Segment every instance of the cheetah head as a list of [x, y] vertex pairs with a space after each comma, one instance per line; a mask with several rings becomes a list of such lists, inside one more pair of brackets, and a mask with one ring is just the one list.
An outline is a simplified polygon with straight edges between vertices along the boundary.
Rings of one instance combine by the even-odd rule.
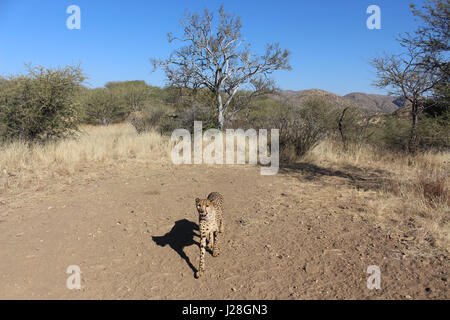
[[199, 215], [205, 217], [212, 214], [214, 211], [214, 207], [212, 202], [206, 199], [201, 199], [197, 198], [195, 199], [196, 205], [197, 210], [199, 214]]

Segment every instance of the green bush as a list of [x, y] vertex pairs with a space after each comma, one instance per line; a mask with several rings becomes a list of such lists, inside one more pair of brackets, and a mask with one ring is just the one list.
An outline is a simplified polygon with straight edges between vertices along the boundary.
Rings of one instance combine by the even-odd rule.
[[129, 115], [128, 120], [134, 127], [139, 134], [146, 131], [154, 129], [155, 130], [160, 127], [164, 117], [167, 116], [167, 110], [163, 107], [148, 107], [141, 111], [134, 111]]
[[92, 124], [108, 124], [121, 121], [128, 120], [136, 129], [140, 133], [153, 128], [157, 128], [168, 110], [172, 109], [169, 103], [166, 102], [170, 90], [166, 88], [160, 88], [147, 85], [144, 81], [115, 81], [106, 83], [104, 88], [89, 89], [82, 93], [81, 101], [84, 107], [84, 122]]
[[91, 124], [96, 124], [105, 125], [121, 121], [125, 119], [130, 112], [122, 106], [113, 92], [105, 88], [95, 88], [87, 91], [83, 99], [84, 115], [84, 122]]
[[338, 141], [343, 147], [345, 151], [349, 145], [361, 145], [368, 142], [372, 134], [370, 122], [372, 115], [364, 114], [356, 107], [350, 106], [340, 110], [338, 118], [333, 120], [335, 124], [332, 123], [330, 137]]
[[121, 109], [125, 110], [129, 110], [129, 112], [138, 111], [142, 110], [144, 108], [146, 101], [150, 98], [151, 94], [151, 87], [146, 84], [145, 81], [126, 81], [122, 82], [109, 82], [104, 86], [115, 96], [117, 103]]
[[[415, 147], [418, 151], [437, 150], [448, 150], [450, 147], [450, 124], [448, 115], [444, 113], [439, 116], [429, 116], [424, 114], [420, 116], [419, 120], [416, 127], [416, 136]], [[408, 151], [409, 142], [411, 135], [411, 131], [412, 127], [410, 119], [398, 117], [390, 117], [381, 127], [377, 129], [377, 133], [374, 137], [371, 142], [375, 144], [394, 151], [400, 151], [404, 152]]]
[[141, 111], [132, 112], [128, 118], [128, 120], [135, 128], [138, 133], [150, 130], [156, 130], [163, 134], [171, 134], [176, 129], [183, 128], [193, 132], [194, 128], [194, 121], [202, 121], [202, 127], [204, 131], [211, 128], [217, 128], [218, 126], [216, 119], [217, 117], [212, 116], [210, 112], [211, 108], [195, 108], [195, 107], [182, 111], [175, 112], [165, 106], [157, 106], [155, 107], [148, 107]]
[[379, 135], [380, 141], [375, 138], [373, 142], [376, 144], [382, 144], [382, 146], [388, 149], [395, 151], [407, 151], [408, 143], [411, 131], [411, 124], [409, 119], [399, 118], [391, 118], [386, 121], [382, 127]]
[[294, 162], [303, 157], [322, 140], [336, 128], [339, 111], [333, 104], [327, 102], [322, 99], [313, 97], [307, 100], [301, 108], [289, 105], [283, 105], [271, 110], [269, 115], [264, 116], [265, 121], [257, 120], [260, 127], [269, 129], [274, 128], [280, 129], [279, 135], [280, 153], [280, 160], [287, 162]]
[[39, 66], [35, 67], [28, 66], [28, 74], [9, 78], [8, 80], [2, 79], [0, 94], [0, 139], [4, 140], [19, 139], [30, 141], [44, 141], [61, 138], [73, 134], [76, 130], [80, 119], [79, 106], [74, 98], [79, 90], [84, 79], [80, 66], [68, 66], [63, 68], [51, 69]]
[[443, 113], [439, 116], [428, 116], [424, 117], [419, 121], [417, 129], [418, 141], [418, 148], [423, 151], [428, 150], [450, 150], [450, 115], [448, 111], [445, 113]]
[[161, 119], [161, 121], [158, 126], [158, 130], [161, 134], [166, 135], [171, 135], [171, 134], [175, 129], [182, 128], [180, 120], [177, 116], [173, 115], [167, 115]]
[[216, 114], [215, 109], [211, 108], [211, 95], [209, 91], [201, 90], [195, 91], [183, 88], [164, 88], [167, 95], [165, 100], [157, 108], [153, 107], [146, 115], [146, 122], [152, 123], [152, 127], [157, 127], [162, 134], [171, 134], [176, 128], [183, 128], [193, 132], [194, 128], [194, 121], [202, 121], [203, 130], [219, 127]]

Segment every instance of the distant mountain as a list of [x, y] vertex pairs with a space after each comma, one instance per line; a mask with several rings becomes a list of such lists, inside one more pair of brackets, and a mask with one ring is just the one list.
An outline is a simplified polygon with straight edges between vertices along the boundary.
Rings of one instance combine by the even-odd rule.
[[404, 106], [405, 102], [401, 99], [397, 97], [388, 96], [384, 95], [373, 94], [357, 93], [351, 93], [344, 96], [346, 98], [356, 104], [368, 110], [373, 111], [386, 113], [390, 113], [395, 111]]
[[273, 99], [281, 100], [285, 99], [294, 105], [301, 106], [308, 99], [315, 96], [323, 98], [341, 107], [346, 106], [351, 106], [359, 108], [370, 113], [392, 113], [405, 105], [404, 100], [397, 97], [383, 95], [359, 93], [352, 93], [342, 96], [333, 93], [318, 89], [312, 89], [308, 90], [302, 90], [298, 91], [286, 90], [282, 90], [278, 96], [273, 96]]
[[311, 90], [290, 91], [292, 90], [281, 91], [279, 99], [287, 99], [287, 101], [297, 106], [302, 106], [305, 101], [312, 97], [320, 97], [325, 99], [339, 106], [345, 105], [348, 101], [342, 97], [333, 93], [318, 89], [309, 89]]

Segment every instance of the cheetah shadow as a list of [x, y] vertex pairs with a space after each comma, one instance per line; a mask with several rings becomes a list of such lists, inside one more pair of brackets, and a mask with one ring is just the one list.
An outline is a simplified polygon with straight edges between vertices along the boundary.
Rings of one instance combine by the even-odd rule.
[[174, 225], [170, 231], [163, 236], [152, 236], [152, 240], [159, 246], [164, 247], [168, 245], [175, 251], [183, 258], [191, 269], [195, 272], [198, 270], [194, 267], [189, 258], [185, 253], [183, 249], [188, 246], [195, 245], [200, 246], [198, 242], [194, 240], [194, 237], [198, 237], [198, 233], [194, 232], [199, 230], [197, 223], [192, 222], [186, 219], [176, 221]]

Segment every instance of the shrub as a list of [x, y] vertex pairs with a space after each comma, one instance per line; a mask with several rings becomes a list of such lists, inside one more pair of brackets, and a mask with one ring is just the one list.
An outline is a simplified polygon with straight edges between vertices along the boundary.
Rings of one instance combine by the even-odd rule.
[[[450, 147], [450, 125], [448, 116], [444, 115], [436, 116], [428, 116], [422, 115], [416, 127], [416, 139], [415, 146], [417, 151], [438, 150], [448, 150]], [[407, 151], [411, 134], [411, 124], [408, 118], [393, 117], [388, 119], [380, 129], [381, 131], [381, 142], [384, 147], [393, 151]], [[374, 139], [373, 143], [378, 143], [380, 142]]]
[[116, 103], [124, 110], [129, 110], [130, 112], [142, 110], [144, 106], [146, 101], [150, 96], [151, 91], [151, 87], [146, 84], [145, 81], [138, 81], [110, 82], [106, 83], [105, 86], [108, 89], [114, 94], [116, 99]]
[[340, 114], [336, 124], [331, 123], [330, 131], [334, 136], [335, 139], [340, 140], [340, 142], [343, 146], [344, 150], [347, 150], [349, 145], [361, 145], [368, 142], [372, 134], [370, 126], [370, 120], [374, 117], [371, 115], [363, 114], [357, 107], [349, 106], [339, 110]]
[[134, 111], [129, 115], [128, 120], [133, 126], [136, 130], [138, 134], [149, 130], [158, 128], [161, 124], [163, 118], [167, 112], [161, 107], [156, 107], [154, 108], [147, 108], [141, 111]]
[[425, 151], [428, 150], [436, 150], [441, 151], [450, 149], [450, 112], [447, 112], [440, 115], [430, 116], [424, 116], [420, 121], [417, 126], [418, 146], [419, 150]]
[[168, 88], [167, 91], [170, 95], [172, 101], [169, 105], [167, 101], [160, 102], [157, 107], [147, 107], [143, 109], [143, 114], [147, 128], [152, 128], [157, 129], [162, 134], [171, 134], [176, 128], [184, 128], [193, 133], [194, 121], [202, 121], [203, 130], [219, 127], [217, 116], [214, 109], [210, 107], [211, 99], [209, 92], [202, 90], [195, 92], [181, 88]]
[[87, 91], [83, 100], [84, 110], [84, 119], [86, 123], [93, 124], [98, 124], [105, 125], [121, 121], [125, 119], [129, 113], [123, 106], [121, 106], [115, 94], [107, 88], [95, 88]]
[[79, 107], [74, 98], [84, 79], [80, 66], [68, 66], [63, 68], [51, 69], [39, 66], [35, 67], [28, 66], [28, 74], [10, 78], [2, 81], [0, 93], [0, 136], [3, 140], [18, 139], [29, 141], [44, 141], [61, 138], [74, 133], [80, 120]]
[[161, 121], [158, 127], [158, 130], [161, 135], [170, 135], [174, 130], [179, 128], [183, 128], [180, 120], [178, 116], [172, 115], [165, 115], [161, 120]]
[[319, 98], [311, 98], [305, 102], [302, 108], [290, 106], [286, 106], [276, 109], [271, 118], [266, 125], [267, 128], [280, 128], [280, 133], [279, 139], [280, 147], [280, 157], [283, 161], [292, 162], [303, 157], [332, 131], [337, 126], [338, 109], [331, 104]]
[[388, 119], [382, 128], [381, 137], [381, 142], [385, 148], [389, 149], [393, 151], [407, 151], [408, 147], [409, 137], [410, 139], [411, 125], [409, 119], [397, 118]]

